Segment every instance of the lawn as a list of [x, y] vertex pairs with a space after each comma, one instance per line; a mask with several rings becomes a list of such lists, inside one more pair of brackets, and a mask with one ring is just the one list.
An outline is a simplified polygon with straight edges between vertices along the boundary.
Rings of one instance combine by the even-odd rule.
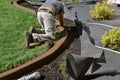
[[24, 63], [29, 60], [32, 59], [48, 50], [49, 49], [41, 46], [37, 47], [36, 47], [32, 49], [27, 49], [24, 45], [24, 32], [29, 29], [30, 26], [39, 26], [36, 16], [37, 15], [34, 15], [24, 10], [20, 9], [16, 7], [11, 4], [12, 1], [16, 1], [14, 0], [0, 0], [0, 58], [1, 56], [0, 61], [0, 72], [2, 72], [6, 70], [10, 69], [23, 63]]

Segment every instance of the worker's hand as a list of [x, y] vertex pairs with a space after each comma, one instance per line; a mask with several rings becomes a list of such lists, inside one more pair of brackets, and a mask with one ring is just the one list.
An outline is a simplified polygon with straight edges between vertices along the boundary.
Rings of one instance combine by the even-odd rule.
[[60, 25], [60, 21], [56, 19], [55, 22], [56, 25]]
[[60, 20], [56, 20], [55, 23], [57, 26], [62, 26], [63, 27], [64, 26], [63, 23], [61, 25]]

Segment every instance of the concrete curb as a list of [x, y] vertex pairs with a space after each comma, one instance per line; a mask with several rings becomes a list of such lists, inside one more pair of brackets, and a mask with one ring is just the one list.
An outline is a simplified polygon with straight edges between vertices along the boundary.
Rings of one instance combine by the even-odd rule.
[[[59, 56], [66, 48], [67, 45], [65, 44], [68, 44], [69, 41], [67, 40], [69, 40], [68, 35], [66, 31], [63, 27], [60, 27], [60, 30], [63, 35], [63, 36], [55, 45], [42, 55], [37, 57], [34, 59], [19, 66], [14, 68], [2, 73], [0, 73], [0, 80], [8, 80], [15, 79], [21, 77], [21, 75], [26, 74], [35, 69], [38, 68], [42, 67], [44, 65], [49, 63]], [[25, 8], [27, 7], [20, 6], [17, 2], [13, 2], [13, 5], [19, 8], [23, 9], [32, 13], [35, 14], [35, 11], [31, 9]]]

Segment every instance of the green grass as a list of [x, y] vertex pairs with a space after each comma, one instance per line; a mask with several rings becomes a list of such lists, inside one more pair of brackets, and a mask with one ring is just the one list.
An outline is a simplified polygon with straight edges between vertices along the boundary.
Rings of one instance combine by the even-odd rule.
[[11, 4], [12, 1], [16, 1], [14, 0], [0, 0], [0, 72], [2, 72], [6, 70], [10, 69], [23, 63], [24, 63], [29, 60], [32, 59], [48, 50], [49, 49], [41, 46], [37, 47], [36, 47], [32, 49], [29, 49], [25, 48], [24, 43], [24, 31], [29, 29], [30, 26], [37, 26], [39, 25], [37, 20], [36, 16], [28, 12], [18, 8], [12, 5]]
[[60, 69], [64, 78], [64, 80], [68, 80], [69, 76], [66, 69], [66, 56], [63, 61], [62, 60], [59, 66], [59, 70]]

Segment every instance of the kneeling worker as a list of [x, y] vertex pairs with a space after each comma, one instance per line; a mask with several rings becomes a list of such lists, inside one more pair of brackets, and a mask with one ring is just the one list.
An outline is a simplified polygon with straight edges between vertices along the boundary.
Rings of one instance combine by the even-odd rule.
[[39, 7], [37, 14], [38, 21], [41, 26], [41, 28], [39, 30], [32, 27], [28, 30], [30, 31], [25, 33], [26, 37], [26, 42], [25, 44], [27, 48], [30, 48], [30, 43], [35, 43], [33, 42], [38, 41], [40, 43], [44, 42], [48, 40], [53, 40], [55, 39], [55, 35], [56, 31], [55, 30], [56, 26], [55, 22], [57, 15], [59, 18], [60, 27], [61, 26], [63, 26], [64, 14], [64, 5], [63, 5], [61, 0], [47, 0], [43, 5]]

